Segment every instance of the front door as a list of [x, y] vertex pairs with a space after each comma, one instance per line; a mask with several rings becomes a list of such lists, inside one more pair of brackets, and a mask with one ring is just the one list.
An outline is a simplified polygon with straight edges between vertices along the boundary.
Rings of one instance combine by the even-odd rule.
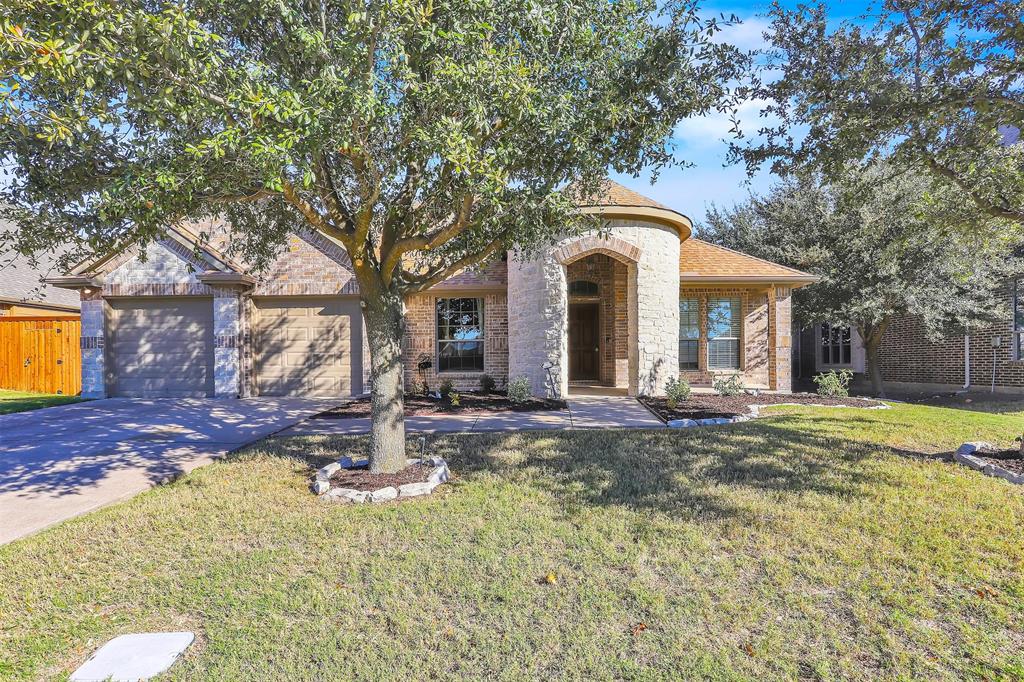
[[598, 303], [574, 303], [569, 305], [569, 327], [568, 331], [569, 351], [569, 381], [597, 380], [599, 376], [599, 358]]

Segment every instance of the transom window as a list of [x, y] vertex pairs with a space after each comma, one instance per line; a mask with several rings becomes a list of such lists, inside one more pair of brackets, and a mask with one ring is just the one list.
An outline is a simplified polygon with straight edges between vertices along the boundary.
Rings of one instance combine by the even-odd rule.
[[741, 299], [734, 297], [728, 298], [709, 298], [707, 304], [708, 365], [709, 369], [740, 369], [741, 305]]
[[438, 298], [436, 304], [436, 316], [439, 371], [482, 371], [484, 367], [483, 330], [483, 300], [478, 298]]
[[585, 280], [576, 280], [568, 284], [568, 294], [571, 296], [599, 296], [599, 287], [596, 282]]
[[1014, 360], [1024, 360], [1024, 279], [1014, 281], [1013, 312], [1013, 334], [1012, 338], [1013, 356]]
[[823, 365], [851, 365], [851, 329], [847, 326], [837, 326], [826, 324], [821, 324], [821, 360]]
[[682, 298], [679, 303], [680, 319], [679, 352], [679, 369], [684, 370], [698, 370], [700, 328], [699, 299], [695, 298]]

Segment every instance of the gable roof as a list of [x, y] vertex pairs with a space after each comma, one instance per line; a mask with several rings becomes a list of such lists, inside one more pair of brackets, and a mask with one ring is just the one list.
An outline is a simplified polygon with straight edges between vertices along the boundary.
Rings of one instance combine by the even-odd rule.
[[686, 282], [726, 282], [730, 281], [783, 282], [795, 284], [802, 286], [817, 281], [818, 277], [798, 270], [694, 238], [690, 238], [682, 242], [680, 248], [680, 280]]

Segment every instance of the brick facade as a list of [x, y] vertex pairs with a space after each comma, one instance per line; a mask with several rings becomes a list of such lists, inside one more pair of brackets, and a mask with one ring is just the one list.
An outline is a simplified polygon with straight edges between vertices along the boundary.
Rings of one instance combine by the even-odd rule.
[[595, 301], [599, 306], [599, 354], [600, 362], [599, 381], [604, 385], [628, 388], [628, 341], [627, 292], [628, 270], [626, 265], [602, 253], [596, 253], [571, 263], [566, 269], [567, 287], [575, 281], [590, 281], [598, 284], [599, 294], [594, 298], [569, 295], [568, 304]]
[[[879, 351], [883, 377], [886, 382], [915, 386], [945, 388], [959, 388], [965, 384], [965, 343], [963, 334], [954, 334], [937, 341], [929, 340], [919, 319], [912, 317], [903, 317], [889, 325]], [[979, 390], [995, 386], [997, 390], [1024, 391], [1024, 360], [1014, 358], [1012, 344], [1013, 322], [1009, 313], [1005, 322], [976, 329], [969, 334], [970, 380], [972, 387]], [[1012, 303], [1012, 289], [1009, 283], [1005, 288], [1008, 306]], [[993, 346], [997, 337], [999, 345]]]

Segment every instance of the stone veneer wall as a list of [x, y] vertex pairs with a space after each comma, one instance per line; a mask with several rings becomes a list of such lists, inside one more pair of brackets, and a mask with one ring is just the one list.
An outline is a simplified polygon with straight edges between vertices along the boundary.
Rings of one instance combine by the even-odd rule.
[[214, 347], [214, 386], [215, 397], [222, 398], [240, 397], [242, 390], [241, 384], [242, 372], [240, 353], [240, 345], [242, 312], [239, 294], [234, 291], [225, 291], [217, 290], [213, 300]]
[[[425, 378], [431, 390], [437, 390], [441, 381], [449, 379], [458, 391], [479, 390], [481, 376], [486, 373], [493, 378], [500, 389], [507, 383], [509, 360], [507, 302], [506, 293], [497, 291], [477, 292], [468, 289], [464, 291], [431, 291], [409, 297], [406, 302], [406, 328], [404, 337], [403, 354], [405, 388], [408, 392], [418, 390], [420, 383], [424, 380], [416, 366], [424, 354], [432, 360], [432, 367], [425, 372]], [[484, 372], [437, 372], [437, 345], [435, 307], [437, 299], [445, 297], [477, 297], [483, 299], [484, 333]]]
[[[623, 219], [607, 221], [605, 230], [563, 240], [540, 257], [526, 260], [510, 257], [508, 273], [510, 377], [523, 375], [529, 378], [535, 394], [564, 396], [568, 390], [566, 265], [592, 253], [604, 253], [628, 264], [627, 305], [630, 343], [630, 392], [641, 395], [663, 393], [666, 379], [678, 375], [678, 348], [679, 236], [675, 229], [654, 223]], [[549, 362], [556, 383], [552, 386], [543, 366]]]
[[105, 325], [107, 304], [100, 292], [95, 290], [88, 293], [80, 292], [81, 306], [81, 335], [80, 339], [82, 380], [81, 387], [81, 395], [85, 398], [106, 398], [105, 379]]

